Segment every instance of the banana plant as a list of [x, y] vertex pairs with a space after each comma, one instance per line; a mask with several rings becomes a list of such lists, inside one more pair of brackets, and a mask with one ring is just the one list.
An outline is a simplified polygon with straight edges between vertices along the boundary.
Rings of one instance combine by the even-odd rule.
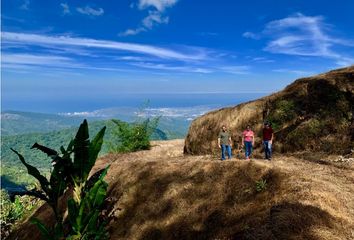
[[94, 184], [89, 190], [82, 195], [81, 188], [74, 188], [74, 195], [81, 196], [80, 198], [73, 198], [68, 201], [68, 214], [72, 229], [74, 233], [68, 239], [74, 240], [79, 239], [107, 239], [108, 237], [104, 227], [107, 223], [103, 223], [103, 225], [99, 219], [100, 211], [104, 204], [107, 189], [108, 185], [103, 179], [107, 172], [108, 166], [100, 176], [98, 180]]
[[[68, 239], [86, 239], [87, 234], [98, 221], [99, 209], [106, 195], [107, 184], [103, 179], [107, 172], [108, 168], [94, 175], [89, 180], [88, 177], [90, 172], [95, 163], [102, 146], [106, 127], [103, 127], [97, 134], [91, 142], [89, 139], [88, 123], [85, 119], [78, 130], [74, 139], [69, 142], [67, 148], [60, 147], [61, 154], [50, 148], [35, 143], [31, 149], [36, 149], [41, 151], [48, 155], [52, 160], [53, 169], [50, 176], [49, 180], [39, 172], [37, 168], [27, 163], [22, 155], [12, 148], [11, 149], [18, 157], [22, 163], [27, 169], [28, 173], [39, 181], [41, 189], [33, 189], [20, 194], [34, 196], [47, 202], [53, 210], [56, 221], [55, 229], [49, 230], [37, 219], [32, 219], [32, 222], [37, 225], [46, 239], [63, 239], [64, 235], [63, 226], [63, 216], [59, 213], [58, 204], [59, 199], [67, 189], [73, 189], [74, 199], [69, 199], [68, 203], [69, 209], [70, 230], [66, 237]], [[106, 234], [103, 223], [99, 234]], [[81, 218], [91, 216], [90, 221]]]

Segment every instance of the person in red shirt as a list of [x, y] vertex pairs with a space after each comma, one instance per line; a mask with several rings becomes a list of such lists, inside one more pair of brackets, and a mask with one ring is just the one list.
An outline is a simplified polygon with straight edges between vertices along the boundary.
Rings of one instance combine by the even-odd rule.
[[254, 145], [254, 133], [251, 129], [249, 125], [247, 125], [246, 130], [243, 131], [242, 136], [242, 146], [245, 146], [245, 152], [246, 160], [249, 160], [252, 153], [252, 149]]
[[263, 142], [265, 155], [265, 159], [271, 160], [272, 154], [272, 146], [274, 134], [273, 135], [273, 130], [268, 122], [267, 121], [264, 125], [263, 132]]

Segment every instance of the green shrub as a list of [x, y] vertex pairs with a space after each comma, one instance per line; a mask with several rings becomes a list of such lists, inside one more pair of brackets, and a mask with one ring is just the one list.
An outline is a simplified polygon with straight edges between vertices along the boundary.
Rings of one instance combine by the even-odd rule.
[[[27, 191], [24, 194], [37, 197], [47, 202], [54, 212], [56, 223], [53, 229], [49, 229], [37, 219], [32, 219], [32, 222], [37, 225], [45, 239], [107, 239], [108, 235], [105, 229], [106, 222], [99, 218], [99, 214], [103, 206], [103, 202], [105, 198], [107, 189], [107, 184], [103, 179], [107, 172], [108, 167], [101, 171], [88, 178], [90, 172], [95, 163], [102, 146], [106, 127], [101, 129], [94, 139], [90, 142], [87, 120], [83, 121], [74, 139], [70, 141], [67, 148], [61, 147], [61, 154], [52, 149], [46, 147], [35, 143], [32, 148], [37, 149], [47, 154], [52, 160], [53, 169], [50, 176], [49, 180], [40, 173], [39, 170], [26, 162], [23, 156], [13, 149], [10, 149], [16, 153], [21, 162], [25, 165], [29, 174], [36, 178], [40, 182], [41, 189], [35, 189]], [[70, 224], [64, 225], [64, 219], [58, 208], [58, 204], [59, 199], [67, 189], [73, 190], [73, 198], [68, 200], [68, 218]]]
[[151, 148], [150, 142], [150, 138], [156, 129], [160, 118], [156, 117], [157, 118], [142, 120], [144, 121], [137, 121], [133, 123], [129, 123], [118, 120], [112, 119], [116, 126], [113, 133], [115, 140], [114, 142], [110, 142], [110, 152], [118, 152], [122, 153], [127, 152], [133, 152], [141, 150], [147, 150]]
[[256, 190], [257, 192], [261, 192], [267, 189], [267, 181], [265, 179], [261, 179], [258, 181], [256, 181]]
[[0, 195], [1, 208], [0, 209], [0, 216], [1, 236], [6, 237], [11, 231], [14, 225], [32, 213], [34, 209], [38, 206], [40, 202], [33, 197], [27, 196], [16, 196], [13, 202], [11, 201], [7, 191], [2, 189]]
[[299, 126], [294, 130], [288, 134], [285, 140], [288, 146], [289, 147], [290, 147], [294, 150], [302, 150], [310, 146], [314, 139], [316, 139], [322, 135], [325, 122], [323, 122], [317, 119], [312, 119], [308, 121]]
[[273, 109], [268, 117], [268, 119], [272, 124], [273, 129], [277, 130], [280, 129], [283, 124], [295, 118], [296, 116], [296, 107], [295, 103], [291, 100], [280, 100], [275, 103], [275, 108]]

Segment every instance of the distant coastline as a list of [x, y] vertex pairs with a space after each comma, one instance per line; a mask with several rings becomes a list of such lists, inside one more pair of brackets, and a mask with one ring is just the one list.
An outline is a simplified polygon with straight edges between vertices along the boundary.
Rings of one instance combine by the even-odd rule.
[[166, 93], [162, 94], [158, 93], [126, 93], [115, 96], [98, 97], [93, 95], [91, 98], [78, 97], [74, 99], [70, 98], [64, 99], [58, 99], [54, 97], [49, 99], [37, 99], [15, 100], [3, 99], [2, 104], [2, 112], [7, 111], [19, 111], [56, 114], [66, 112], [89, 112], [102, 109], [117, 107], [129, 107], [142, 108], [148, 100], [148, 106], [152, 108], [160, 108], [167, 107], [172, 108], [202, 106], [223, 107], [236, 105], [246, 101], [254, 100], [270, 94], [265, 92], [263, 93], [172, 93]]

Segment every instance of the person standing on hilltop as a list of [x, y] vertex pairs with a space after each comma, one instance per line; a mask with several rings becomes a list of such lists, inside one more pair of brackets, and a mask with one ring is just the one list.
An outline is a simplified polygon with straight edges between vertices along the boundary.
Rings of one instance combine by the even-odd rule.
[[242, 146], [246, 147], [245, 148], [245, 154], [246, 160], [249, 160], [252, 153], [253, 148], [254, 144], [254, 133], [249, 125], [247, 125], [246, 130], [243, 131], [242, 136]]
[[265, 155], [265, 159], [271, 160], [272, 154], [272, 145], [274, 134], [273, 135], [273, 130], [268, 122], [265, 122], [263, 130], [263, 143]]
[[218, 141], [218, 145], [221, 150], [221, 160], [225, 160], [225, 152], [227, 152], [228, 158], [229, 159], [231, 159], [231, 143], [232, 145], [230, 133], [228, 131], [226, 125], [222, 125], [221, 131], [219, 132]]

